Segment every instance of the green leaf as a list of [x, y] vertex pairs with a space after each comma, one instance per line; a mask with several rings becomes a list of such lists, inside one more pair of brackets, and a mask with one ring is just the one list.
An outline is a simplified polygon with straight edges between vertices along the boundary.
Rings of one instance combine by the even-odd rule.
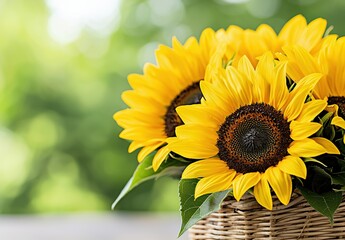
[[331, 191], [332, 189], [332, 179], [330, 174], [324, 169], [319, 166], [313, 165], [315, 166], [309, 166], [307, 167], [307, 171], [308, 173], [307, 178], [304, 182], [306, 187], [312, 191], [318, 193]]
[[332, 184], [345, 186], [345, 172], [337, 172], [339, 173], [335, 173], [331, 174], [332, 180]]
[[113, 210], [123, 197], [133, 189], [142, 183], [152, 179], [156, 179], [163, 176], [176, 176], [180, 177], [182, 172], [186, 166], [187, 163], [168, 158], [168, 160], [162, 163], [159, 169], [155, 172], [152, 167], [152, 161], [155, 154], [150, 154], [138, 165], [131, 178], [124, 187], [121, 192], [112, 205]]
[[340, 167], [340, 171], [341, 171], [345, 172], [345, 159], [343, 158], [336, 157], [338, 166]]
[[328, 218], [331, 224], [333, 224], [333, 216], [336, 210], [339, 206], [342, 200], [342, 192], [336, 192], [332, 191], [324, 193], [319, 194], [311, 191], [311, 190], [298, 186], [300, 187], [298, 187], [302, 194], [313, 208]]
[[337, 145], [339, 150], [341, 151], [343, 157], [345, 154], [345, 144], [344, 144], [342, 139], [337, 139], [339, 140], [335, 140], [335, 142]]
[[194, 193], [195, 189], [198, 179], [182, 179], [179, 184], [180, 210], [182, 219], [182, 223], [181, 228], [179, 233], [179, 237], [188, 229], [200, 220], [208, 215], [213, 212], [219, 210], [222, 202], [228, 194], [230, 190], [223, 191], [201, 196], [200, 198], [194, 199]]

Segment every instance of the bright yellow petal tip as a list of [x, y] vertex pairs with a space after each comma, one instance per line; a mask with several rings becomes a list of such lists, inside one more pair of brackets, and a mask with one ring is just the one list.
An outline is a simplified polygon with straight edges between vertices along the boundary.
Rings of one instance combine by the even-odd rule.
[[254, 196], [258, 203], [264, 207], [269, 210], [272, 210], [273, 206], [272, 196], [271, 195], [271, 191], [267, 180], [265, 176], [263, 175], [260, 180], [254, 187]]
[[254, 186], [260, 181], [261, 175], [259, 172], [254, 172], [252, 173], [247, 173], [237, 177], [236, 178], [233, 182], [233, 193], [234, 197], [238, 202], [244, 194], [252, 187]]
[[271, 167], [266, 170], [265, 174], [270, 185], [273, 189], [281, 203], [285, 205], [287, 205], [290, 201], [291, 196], [292, 192], [292, 183], [291, 176], [288, 174], [282, 171], [277, 167]]

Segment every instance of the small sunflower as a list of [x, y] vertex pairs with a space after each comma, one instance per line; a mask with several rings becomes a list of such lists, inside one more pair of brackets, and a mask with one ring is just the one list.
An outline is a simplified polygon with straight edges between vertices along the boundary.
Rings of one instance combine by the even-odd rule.
[[[320, 51], [316, 56], [312, 56], [306, 49], [298, 46], [290, 46], [285, 48], [286, 56], [282, 55], [278, 55], [280, 59], [289, 60], [287, 73], [293, 80], [298, 82], [302, 78], [310, 73], [319, 72], [323, 74], [323, 76], [313, 90], [313, 94], [316, 99], [327, 99], [330, 109], [334, 108], [337, 115], [333, 119], [331, 123], [345, 130], [345, 57], [345, 37], [337, 38], [337, 36], [329, 36], [324, 41]], [[344, 134], [343, 142], [345, 143], [345, 136]]]
[[225, 31], [220, 29], [217, 33], [210, 29], [207, 29], [202, 32], [199, 43], [194, 37], [189, 38], [183, 46], [176, 38], [173, 37], [172, 48], [161, 45], [156, 52], [156, 57], [157, 65], [149, 64], [145, 65], [143, 75], [136, 74], [132, 74], [128, 76], [129, 83], [133, 89], [123, 93], [122, 98], [129, 108], [118, 112], [114, 114], [114, 118], [119, 125], [124, 128], [120, 135], [121, 138], [127, 139], [132, 141], [127, 151], [132, 152], [139, 148], [142, 148], [138, 155], [138, 162], [142, 161], [148, 154], [158, 149], [153, 160], [153, 169], [157, 170], [169, 153], [169, 149], [166, 146], [166, 140], [171, 137], [175, 137], [175, 127], [183, 123], [174, 109], [178, 106], [199, 103], [202, 96], [199, 86], [199, 81], [204, 79], [206, 67], [217, 44], [218, 40]]
[[229, 26], [226, 32], [227, 33], [227, 37], [213, 58], [218, 60], [218, 67], [225, 64], [236, 66], [239, 59], [245, 54], [248, 58], [255, 67], [258, 61], [257, 57], [270, 50], [273, 54], [277, 52], [283, 52], [282, 47], [289, 44], [295, 44], [303, 47], [313, 54], [318, 52], [326, 29], [327, 23], [326, 19], [319, 18], [312, 21], [308, 24], [305, 18], [301, 15], [297, 15], [288, 21], [281, 30], [278, 35], [276, 33], [269, 25], [265, 24], [260, 25], [256, 30], [247, 29], [245, 30], [237, 26]]
[[292, 179], [290, 175], [305, 179], [307, 172], [303, 157], [313, 157], [326, 153], [339, 154], [338, 149], [328, 139], [317, 137], [310, 137], [320, 129], [321, 125], [312, 121], [327, 105], [326, 100], [313, 100], [305, 103], [306, 98], [322, 75], [315, 73], [304, 77], [290, 93], [286, 85], [286, 62], [275, 62], [271, 53], [266, 53], [260, 59], [255, 70], [246, 55], [239, 60], [237, 68], [230, 66], [225, 69], [221, 68], [215, 80], [200, 82], [203, 98], [200, 104], [178, 107], [177, 111], [185, 124], [176, 128], [176, 138], [168, 145], [171, 150], [185, 157], [199, 160], [189, 165], [183, 173], [182, 178], [201, 178], [195, 189], [195, 198], [205, 194], [226, 190], [232, 187], [235, 199], [240, 200], [244, 193], [253, 187], [253, 193], [258, 203], [268, 209], [272, 209], [271, 187], [283, 205], [289, 203], [292, 190]]

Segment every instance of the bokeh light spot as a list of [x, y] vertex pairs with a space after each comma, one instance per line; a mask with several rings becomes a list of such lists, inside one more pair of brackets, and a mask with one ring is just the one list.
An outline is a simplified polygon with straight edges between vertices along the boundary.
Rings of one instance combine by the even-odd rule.
[[254, 17], [261, 18], [267, 18], [273, 16], [278, 10], [281, 5], [281, 0], [251, 0], [246, 5], [248, 10]]
[[48, 31], [53, 39], [62, 44], [70, 43], [78, 38], [82, 30], [89, 28], [101, 35], [109, 35], [114, 29], [119, 18], [119, 14], [120, 0], [90, 0], [86, 1], [80, 0], [75, 0], [71, 1], [67, 0], [46, 0], [46, 3], [50, 10], [51, 14], [48, 24]]
[[28, 148], [20, 138], [15, 135], [9, 130], [5, 128], [0, 128], [0, 151], [1, 155], [0, 166], [0, 181], [1, 185], [0, 190], [0, 195], [3, 197], [9, 197], [14, 196], [26, 179], [28, 175], [30, 163], [30, 152]]

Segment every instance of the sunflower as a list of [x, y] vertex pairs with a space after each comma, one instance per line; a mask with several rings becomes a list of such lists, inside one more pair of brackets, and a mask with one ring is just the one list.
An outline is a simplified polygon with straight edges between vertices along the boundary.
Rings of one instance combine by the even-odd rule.
[[213, 58], [219, 60], [212, 60], [218, 65], [215, 67], [211, 67], [215, 70], [224, 64], [236, 66], [240, 58], [244, 55], [246, 55], [255, 67], [258, 61], [257, 57], [270, 50], [272, 53], [283, 52], [282, 47], [289, 44], [295, 44], [303, 47], [313, 54], [318, 52], [326, 29], [327, 23], [326, 19], [319, 18], [312, 21], [308, 24], [305, 18], [301, 15], [297, 15], [288, 21], [281, 30], [278, 35], [276, 33], [268, 24], [261, 24], [255, 31], [250, 29], [243, 30], [243, 29], [237, 26], [229, 26], [226, 32], [227, 33], [227, 37]]
[[217, 33], [210, 29], [207, 29], [202, 32], [199, 43], [194, 37], [189, 38], [183, 46], [175, 37], [173, 39], [171, 48], [161, 45], [156, 52], [156, 57], [157, 65], [149, 64], [145, 65], [143, 75], [136, 74], [132, 74], [128, 76], [129, 83], [133, 89], [123, 93], [122, 99], [130, 107], [114, 114], [114, 119], [124, 130], [120, 133], [120, 137], [132, 141], [127, 151], [132, 152], [139, 148], [142, 148], [138, 154], [138, 161], [140, 162], [150, 153], [158, 149], [153, 160], [153, 169], [157, 170], [162, 162], [168, 157], [169, 150], [166, 146], [166, 140], [171, 137], [175, 137], [175, 127], [183, 123], [175, 111], [176, 106], [199, 103], [202, 96], [199, 86], [199, 81], [204, 79], [206, 67], [218, 41], [224, 33], [224, 30], [219, 30]]
[[176, 153], [188, 158], [199, 159], [187, 166], [181, 178], [201, 178], [197, 184], [195, 191], [195, 198], [205, 194], [226, 190], [232, 187], [235, 199], [240, 200], [244, 193], [253, 187], [253, 193], [258, 203], [268, 209], [272, 209], [271, 187], [283, 205], [289, 203], [292, 190], [292, 176], [305, 179], [307, 172], [305, 164], [302, 158], [317, 156], [326, 153], [339, 154], [338, 150], [329, 140], [319, 137], [310, 137], [320, 129], [321, 124], [311, 121], [328, 105], [325, 100], [313, 100], [305, 102], [310, 92], [321, 78], [321, 74], [316, 73], [303, 77], [290, 93], [286, 85], [286, 62], [275, 62], [272, 54], [268, 52], [261, 57], [255, 69], [247, 57], [243, 56], [238, 63], [238, 67], [229, 66], [225, 69], [221, 68], [218, 75], [212, 81], [200, 81], [203, 98], [200, 104], [178, 107], [177, 112], [185, 124], [176, 128], [176, 138], [169, 143], [169, 148]]
[[[323, 73], [323, 77], [316, 85], [313, 94], [316, 99], [326, 99], [330, 105], [329, 109], [335, 109], [336, 114], [331, 123], [345, 130], [345, 58], [344, 60], [345, 52], [345, 37], [337, 38], [337, 36], [329, 36], [324, 41], [320, 51], [316, 56], [312, 56], [306, 49], [298, 46], [289, 46], [285, 47], [286, 56], [282, 55], [278, 55], [279, 58], [283, 60], [289, 60], [287, 73], [293, 80], [298, 82], [302, 78], [310, 73], [319, 72]], [[343, 142], [345, 143], [345, 136], [344, 134]]]

